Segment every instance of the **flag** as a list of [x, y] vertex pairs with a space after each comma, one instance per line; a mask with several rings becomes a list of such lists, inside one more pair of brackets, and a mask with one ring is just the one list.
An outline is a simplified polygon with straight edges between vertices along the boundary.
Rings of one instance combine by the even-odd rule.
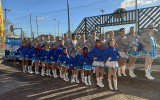
[[3, 13], [1, 0], [0, 1], [0, 36], [4, 36], [4, 28], [3, 17]]

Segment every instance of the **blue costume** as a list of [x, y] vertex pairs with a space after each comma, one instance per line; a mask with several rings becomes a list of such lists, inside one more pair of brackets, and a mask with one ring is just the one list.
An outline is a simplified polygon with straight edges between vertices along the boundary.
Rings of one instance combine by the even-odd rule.
[[49, 53], [50, 57], [50, 62], [52, 63], [56, 63], [58, 59], [58, 56], [56, 52], [56, 49], [50, 49]]
[[44, 57], [43, 59], [42, 54], [44, 51], [45, 50], [40, 50], [38, 54], [37, 55], [38, 58], [40, 62], [44, 61]]
[[78, 61], [81, 55], [82, 54], [78, 54], [74, 57], [75, 65], [79, 71], [80, 70], [83, 69], [83, 64], [79, 64], [81, 63]]
[[83, 54], [82, 54], [79, 59], [78, 61], [82, 66], [83, 64], [83, 68], [86, 70], [91, 70], [92, 66], [92, 59], [89, 58], [88, 55], [86, 56]]
[[62, 53], [60, 57], [60, 62], [61, 62], [63, 67], [65, 67], [69, 65], [69, 55], [64, 53]]
[[[39, 60], [38, 57], [38, 53], [41, 51], [37, 48], [32, 47], [32, 49], [30, 51], [29, 55], [33, 61]], [[36, 51], [36, 49], [37, 49], [37, 50]]]
[[74, 70], [74, 67], [77, 67], [75, 65], [75, 61], [74, 57], [70, 56], [69, 61], [69, 66], [70, 70]]
[[95, 47], [90, 50], [88, 54], [89, 58], [93, 60], [94, 60], [93, 65], [93, 66], [98, 67], [104, 67], [104, 59], [103, 55], [104, 57], [103, 53], [103, 49], [101, 48], [99, 48], [95, 46]]
[[28, 51], [27, 52], [28, 48], [23, 46], [22, 46], [18, 49], [17, 50], [17, 54], [19, 54], [22, 59], [26, 59], [27, 57], [27, 55], [26, 55]]
[[57, 62], [61, 61], [60, 60], [60, 56], [62, 55], [64, 46], [61, 45], [57, 47], [55, 53], [56, 51], [56, 53], [58, 57], [58, 61]]
[[[109, 62], [107, 66], [107, 67], [112, 68], [118, 68], [118, 62], [117, 62], [120, 57], [119, 52], [118, 54], [118, 49], [114, 48], [110, 46], [104, 51], [104, 56], [105, 60], [108, 60]], [[109, 58], [110, 58], [110, 59], [109, 60]]]
[[49, 50], [45, 50], [42, 54], [42, 56], [44, 60], [45, 63], [49, 63], [50, 61], [50, 59]]

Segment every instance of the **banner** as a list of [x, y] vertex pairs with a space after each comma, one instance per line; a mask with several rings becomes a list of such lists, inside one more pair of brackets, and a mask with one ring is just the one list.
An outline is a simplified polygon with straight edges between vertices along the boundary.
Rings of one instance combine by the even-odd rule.
[[20, 49], [21, 43], [21, 38], [6, 38], [6, 46], [5, 55], [14, 55], [16, 52], [19, 47]]
[[2, 5], [1, 0], [0, 1], [0, 36], [4, 36], [4, 28], [3, 15]]

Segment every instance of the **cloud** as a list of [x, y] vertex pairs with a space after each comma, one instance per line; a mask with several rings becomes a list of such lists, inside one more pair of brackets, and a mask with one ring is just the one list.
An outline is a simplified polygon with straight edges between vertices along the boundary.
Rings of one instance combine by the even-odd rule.
[[[124, 0], [121, 4], [121, 6], [122, 8], [133, 7], [135, 6], [135, 0]], [[137, 0], [137, 3], [138, 5], [149, 4], [156, 2], [158, 2], [159, 1], [160, 3], [160, 0]]]

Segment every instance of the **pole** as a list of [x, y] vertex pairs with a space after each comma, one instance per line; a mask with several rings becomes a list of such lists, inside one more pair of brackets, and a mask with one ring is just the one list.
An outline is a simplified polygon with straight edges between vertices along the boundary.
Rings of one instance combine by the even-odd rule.
[[36, 15], [36, 19], [37, 29], [37, 36], [39, 36], [38, 27], [38, 17]]
[[56, 32], [56, 27], [55, 23], [56, 19], [54, 17], [53, 21], [54, 19], [54, 25], [55, 37], [57, 35]]
[[59, 35], [59, 19], [58, 21], [58, 37]]
[[69, 4], [69, 0], [67, 0], [67, 6], [68, 18], [68, 32], [69, 36], [71, 36], [70, 33], [71, 35], [70, 30], [70, 17]]
[[137, 14], [138, 16], [137, 11], [137, 0], [135, 0], [135, 17], [136, 23], [135, 28], [136, 26], [136, 32], [138, 32], [138, 19], [137, 16], [138, 18]]
[[7, 12], [11, 11], [8, 9], [4, 9], [5, 13], [5, 27], [7, 30], [8, 32], [7, 21]]
[[31, 39], [32, 37], [34, 42], [34, 36], [32, 32], [32, 18], [31, 20], [32, 17], [30, 13], [30, 22], [31, 34]]
[[[99, 10], [102, 12], [101, 23], [102, 25], [103, 23], [103, 13], [106, 11], [103, 9]], [[102, 31], [104, 34], [104, 27], [102, 27]], [[100, 33], [100, 38], [101, 36], [101, 31]], [[101, 27], [101, 26], [100, 25], [100, 27]]]

